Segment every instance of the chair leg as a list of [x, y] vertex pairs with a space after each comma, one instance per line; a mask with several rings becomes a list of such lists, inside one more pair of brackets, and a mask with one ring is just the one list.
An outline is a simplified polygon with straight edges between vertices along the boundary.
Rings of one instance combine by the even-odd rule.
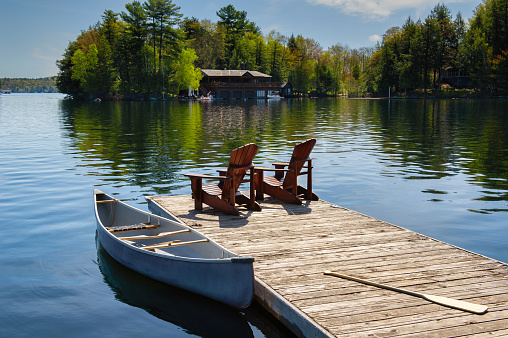
[[191, 189], [193, 193], [194, 203], [196, 211], [197, 210], [202, 210], [203, 199], [202, 180], [201, 178], [192, 178], [191, 181]]
[[306, 199], [308, 200], [312, 200], [312, 160], [308, 160], [308, 165], [307, 163], [308, 168], [307, 179], [307, 186]]
[[[284, 173], [281, 171], [276, 171], [274, 175], [275, 178], [280, 181], [284, 177]], [[283, 169], [286, 167], [283, 165], [275, 165], [275, 169]]]
[[255, 181], [256, 183], [255, 177], [255, 173], [254, 168], [251, 168], [250, 171], [249, 186], [250, 190], [250, 194], [249, 209], [252, 210], [254, 209], [255, 201], [255, 188], [256, 186]]
[[297, 165], [298, 164], [294, 163], [294, 167], [289, 169], [293, 169], [294, 172], [293, 173], [292, 191], [292, 194], [296, 196], [297, 196], [298, 178], [297, 170]]
[[259, 170], [255, 171], [255, 182], [256, 194], [255, 199], [258, 200], [264, 200], [264, 186], [263, 182], [264, 178], [264, 174], [263, 170]]
[[317, 201], [319, 200], [318, 196], [314, 193], [303, 187], [299, 185], [298, 188], [298, 195], [300, 196], [304, 196], [306, 200], [310, 200]]
[[229, 197], [229, 202], [234, 208], [236, 204], [235, 198], [236, 192], [236, 186], [235, 188], [236, 182], [236, 177], [234, 170], [232, 174], [232, 179], [230, 184]]
[[250, 210], [257, 211], [261, 211], [262, 209], [260, 205], [254, 200], [240, 193], [236, 196], [236, 200], [238, 204], [246, 204], [248, 209]]

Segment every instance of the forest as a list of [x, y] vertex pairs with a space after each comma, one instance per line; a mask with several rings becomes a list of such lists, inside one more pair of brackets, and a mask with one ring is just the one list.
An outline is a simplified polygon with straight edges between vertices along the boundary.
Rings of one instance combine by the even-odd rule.
[[3, 89], [10, 90], [14, 93], [53, 93], [58, 92], [55, 81], [56, 77], [52, 77], [38, 78], [34, 79], [30, 78], [6, 78], [0, 79], [0, 88]]
[[[316, 40], [299, 35], [286, 36], [276, 31], [263, 34], [258, 26], [247, 18], [247, 13], [229, 5], [216, 11], [217, 21], [201, 20], [194, 17], [183, 17], [179, 7], [170, 0], [147, 0], [143, 2], [135, 1], [125, 4], [125, 11], [118, 13], [108, 10], [103, 13], [100, 21], [83, 31], [66, 49], [61, 60], [56, 61], [59, 71], [55, 81], [59, 91], [76, 98], [135, 99], [176, 95], [190, 86], [197, 90], [202, 75], [199, 69], [240, 69], [240, 64], [245, 63], [246, 69], [259, 71], [271, 75], [274, 82], [290, 82], [298, 95], [340, 95], [359, 96], [370, 95], [385, 96], [389, 93], [402, 96], [438, 95], [447, 88], [468, 88], [466, 92], [482, 96], [505, 95], [508, 91], [508, 0], [485, 0], [477, 6], [470, 21], [465, 23], [460, 12], [454, 18], [445, 4], [437, 4], [424, 20], [408, 18], [402, 25], [388, 29], [376, 47], [353, 49], [339, 43], [324, 50]], [[462, 83], [449, 82], [458, 75]]]

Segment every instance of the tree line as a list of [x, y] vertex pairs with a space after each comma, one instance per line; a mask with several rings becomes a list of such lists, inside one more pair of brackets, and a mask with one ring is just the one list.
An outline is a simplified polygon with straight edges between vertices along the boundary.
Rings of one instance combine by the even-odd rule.
[[36, 78], [6, 78], [0, 79], [0, 89], [7, 89], [14, 93], [53, 93], [58, 92], [55, 82], [56, 77], [52, 77]]
[[371, 57], [364, 79], [365, 89], [374, 92], [387, 92], [390, 87], [400, 92], [433, 89], [435, 93], [442, 88], [443, 81], [449, 74], [466, 76], [468, 80], [468, 87], [473, 88], [480, 93], [489, 95], [498, 94], [506, 94], [508, 90], [508, 0], [484, 0], [484, 2], [476, 7], [473, 16], [466, 25], [460, 12], [453, 18], [448, 8], [441, 4], [436, 5], [429, 15], [424, 21], [408, 18], [402, 27], [393, 27], [384, 34], [382, 42]]
[[247, 13], [229, 5], [216, 11], [217, 21], [202, 20], [192, 17], [183, 17], [179, 8], [170, 0], [148, 0], [144, 2], [134, 1], [125, 5], [125, 11], [118, 13], [107, 10], [102, 14], [102, 20], [82, 32], [66, 49], [62, 59], [57, 61], [59, 72], [56, 82], [60, 91], [76, 97], [131, 98], [174, 95], [190, 86], [197, 90], [202, 75], [199, 69], [239, 69], [243, 62], [248, 70], [255, 70], [271, 75], [274, 82], [290, 81], [296, 93], [326, 95], [375, 93], [382, 96], [389, 90], [401, 93], [438, 91], [442, 86], [445, 72], [460, 72], [468, 77], [470, 86], [480, 92], [489, 94], [507, 91], [508, 51], [508, 31], [507, 26], [508, 0], [486, 0], [477, 7], [469, 23], [465, 23], [459, 12], [454, 20], [445, 5], [438, 4], [424, 21], [408, 18], [402, 27], [394, 27], [388, 30], [376, 47], [353, 49], [339, 43], [324, 50], [316, 40], [297, 35], [286, 36], [274, 30], [263, 36], [259, 26], [247, 19]]

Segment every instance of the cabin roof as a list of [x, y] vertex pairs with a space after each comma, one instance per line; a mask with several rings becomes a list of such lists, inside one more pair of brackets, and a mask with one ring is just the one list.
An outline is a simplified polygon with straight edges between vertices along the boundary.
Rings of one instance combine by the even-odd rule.
[[205, 69], [200, 70], [202, 71], [203, 75], [210, 77], [244, 77], [271, 78], [271, 76], [257, 71], [245, 70], [225, 70]]

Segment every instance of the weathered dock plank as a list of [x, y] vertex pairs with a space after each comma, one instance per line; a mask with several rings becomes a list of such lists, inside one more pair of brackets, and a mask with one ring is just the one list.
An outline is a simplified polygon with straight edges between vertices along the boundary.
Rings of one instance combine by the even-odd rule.
[[[508, 335], [508, 264], [494, 260], [385, 222], [323, 201], [305, 202], [303, 206], [290, 205], [271, 199], [261, 202], [263, 212], [242, 211], [240, 216], [230, 216], [209, 208], [200, 212], [193, 210], [193, 201], [190, 196], [148, 197], [152, 211], [169, 212], [232, 251], [255, 258], [256, 296], [260, 303], [300, 336], [334, 336], [347, 337], [370, 336], [374, 337], [423, 336], [427, 337], [472, 336], [479, 337]], [[426, 300], [334, 277], [323, 275], [327, 269], [418, 292], [448, 297], [489, 306], [489, 311], [483, 315], [477, 315], [431, 303]]]

